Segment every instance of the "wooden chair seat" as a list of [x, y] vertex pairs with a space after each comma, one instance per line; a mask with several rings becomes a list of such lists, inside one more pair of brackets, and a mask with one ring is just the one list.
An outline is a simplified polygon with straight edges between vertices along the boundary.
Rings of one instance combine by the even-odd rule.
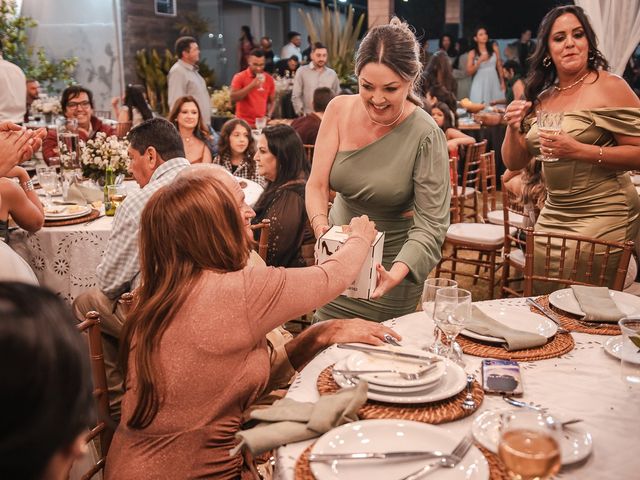
[[[477, 246], [484, 249], [489, 248], [497, 249], [502, 247], [504, 239], [504, 230], [502, 226], [487, 224], [463, 223], [451, 224], [445, 236], [447, 241], [452, 241], [463, 242]], [[515, 235], [515, 229], [514, 227], [512, 230]]]
[[[503, 210], [495, 210], [488, 212], [487, 219], [491, 224], [498, 225], [504, 225], [504, 217]], [[513, 226], [517, 228], [524, 228], [525, 224], [524, 225], [525, 220], [523, 215], [513, 212], [509, 212], [509, 223]]]

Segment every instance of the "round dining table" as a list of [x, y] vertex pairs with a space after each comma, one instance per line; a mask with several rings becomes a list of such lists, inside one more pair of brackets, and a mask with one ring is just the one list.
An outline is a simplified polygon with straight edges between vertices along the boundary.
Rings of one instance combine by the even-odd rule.
[[[624, 479], [637, 478], [640, 470], [640, 457], [635, 447], [640, 436], [640, 384], [632, 388], [621, 379], [620, 361], [604, 351], [603, 344], [612, 337], [572, 332], [576, 347], [560, 357], [520, 363], [524, 394], [520, 400], [547, 408], [549, 413], [562, 420], [580, 418], [584, 421], [572, 427], [591, 434], [593, 444], [590, 455], [577, 463], [563, 467], [556, 479]], [[299, 374], [288, 391], [287, 398], [302, 402], [317, 402], [319, 395], [316, 385], [319, 374], [327, 367], [348, 356], [354, 352], [332, 346], [315, 357]], [[432, 342], [433, 322], [424, 312], [416, 312], [384, 323], [402, 335], [401, 345], [424, 348]], [[478, 410], [469, 417], [435, 426], [461, 440], [471, 429], [473, 422], [484, 412], [514, 409], [498, 395], [486, 394]], [[295, 465], [298, 458], [315, 439], [283, 446], [276, 451], [275, 479], [290, 480], [295, 479]], [[478, 307], [508, 308], [514, 311], [530, 312], [524, 298], [477, 302]], [[477, 381], [481, 382], [481, 357], [464, 354], [465, 371], [474, 375]], [[517, 328], [519, 320], [517, 313], [512, 319], [512, 326]], [[425, 478], [439, 478], [436, 472]]]

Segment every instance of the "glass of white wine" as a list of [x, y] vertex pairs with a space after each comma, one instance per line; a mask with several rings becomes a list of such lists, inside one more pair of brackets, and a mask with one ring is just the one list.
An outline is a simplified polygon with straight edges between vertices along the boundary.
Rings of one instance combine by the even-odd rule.
[[38, 178], [40, 185], [44, 191], [46, 196], [45, 207], [51, 207], [51, 196], [57, 192], [58, 188], [58, 176], [54, 168], [53, 170], [48, 170], [42, 171], [38, 173]]
[[499, 456], [513, 480], [543, 480], [549, 478], [558, 472], [561, 466], [561, 453], [559, 442], [561, 431], [561, 426], [552, 417], [540, 412], [524, 409], [503, 414], [498, 451]]
[[434, 305], [436, 292], [442, 288], [454, 288], [458, 286], [458, 283], [454, 280], [448, 278], [437, 277], [427, 279], [424, 283], [422, 298], [422, 308], [426, 315], [434, 321], [434, 340], [429, 349], [430, 352], [438, 355], [442, 355], [446, 353], [446, 348], [440, 339], [440, 330], [434, 319]]
[[[539, 110], [537, 113], [537, 122], [538, 130], [547, 133], [554, 135], [558, 135], [562, 129], [563, 112], [552, 112], [543, 110]], [[542, 153], [536, 157], [537, 160], [545, 162], [555, 162], [559, 160], [559, 158], [552, 155], [546, 155]]]
[[449, 345], [447, 349], [447, 358], [456, 361], [462, 360], [454, 358], [455, 352], [454, 344], [457, 336], [471, 316], [471, 308], [472, 294], [467, 290], [456, 288], [441, 288], [435, 293], [434, 316], [434, 321], [447, 338]]

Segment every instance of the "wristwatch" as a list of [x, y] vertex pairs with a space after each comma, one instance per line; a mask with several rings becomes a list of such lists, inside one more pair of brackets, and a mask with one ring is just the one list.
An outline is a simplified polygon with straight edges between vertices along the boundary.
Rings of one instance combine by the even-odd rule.
[[25, 192], [34, 191], [34, 187], [33, 183], [31, 179], [28, 180], [28, 181], [20, 183], [21, 187], [23, 188]]

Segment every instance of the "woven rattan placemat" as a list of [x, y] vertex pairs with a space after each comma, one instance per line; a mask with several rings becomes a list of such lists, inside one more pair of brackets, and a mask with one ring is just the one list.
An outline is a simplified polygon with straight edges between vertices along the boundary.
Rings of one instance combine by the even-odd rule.
[[90, 213], [87, 215], [71, 219], [61, 220], [45, 220], [44, 227], [64, 226], [80, 224], [93, 220], [99, 217], [100, 211], [93, 208]]
[[[582, 333], [602, 335], [609, 335], [613, 336], [622, 334], [620, 328], [617, 324], [604, 324], [594, 323], [594, 327], [587, 326], [583, 323], [578, 322], [579, 318], [576, 316], [557, 308], [550, 304], [548, 295], [537, 297], [536, 301], [540, 303], [542, 306], [547, 307], [554, 311], [563, 327], [571, 331]], [[530, 306], [531, 311], [543, 315], [532, 307], [531, 307]]]
[[[462, 404], [466, 395], [466, 389], [451, 398], [436, 402], [416, 404], [390, 404], [369, 400], [358, 411], [359, 419], [397, 419], [410, 420], [433, 424], [444, 423], [467, 417], [476, 411], [462, 409]], [[318, 378], [317, 383], [318, 390], [321, 395], [337, 392], [340, 388], [334, 380], [331, 373], [333, 366], [329, 366], [322, 371]], [[473, 396], [479, 408], [484, 398], [484, 391], [478, 382], [474, 382], [473, 391]]]
[[456, 340], [462, 348], [464, 353], [478, 357], [505, 359], [517, 361], [533, 361], [551, 358], [558, 357], [572, 350], [575, 346], [575, 342], [570, 334], [556, 334], [551, 341], [542, 346], [528, 349], [512, 351], [507, 351], [504, 347], [481, 342], [462, 336], [458, 336]]
[[[485, 457], [489, 466], [490, 480], [509, 480], [509, 477], [501, 462], [497, 456], [477, 444], [474, 446], [476, 446]], [[314, 444], [312, 444], [304, 450], [304, 451], [297, 460], [295, 465], [294, 474], [295, 480], [315, 480], [310, 467], [309, 456]], [[433, 478], [437, 478], [436, 474]]]

